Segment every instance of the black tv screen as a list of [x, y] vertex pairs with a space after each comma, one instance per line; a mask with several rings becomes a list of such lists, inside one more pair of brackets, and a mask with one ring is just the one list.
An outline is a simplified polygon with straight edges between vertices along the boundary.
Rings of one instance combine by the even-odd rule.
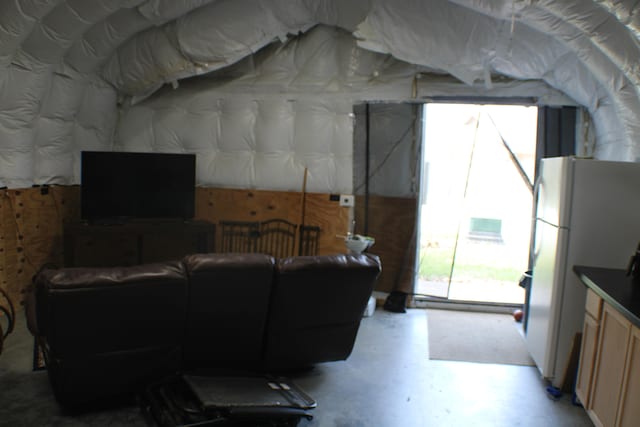
[[81, 156], [81, 218], [90, 221], [119, 221], [136, 218], [163, 218], [190, 219], [194, 217], [195, 203], [195, 176], [196, 158], [194, 154], [110, 152], [82, 151]]

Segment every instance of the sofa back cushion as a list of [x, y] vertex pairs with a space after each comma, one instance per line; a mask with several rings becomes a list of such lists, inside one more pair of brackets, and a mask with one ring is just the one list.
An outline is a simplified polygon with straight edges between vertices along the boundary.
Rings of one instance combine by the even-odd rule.
[[56, 270], [44, 270], [36, 278], [36, 294], [38, 310], [38, 324], [42, 326], [49, 348], [58, 357], [114, 352], [155, 347], [179, 346], [186, 316], [187, 278], [181, 262], [168, 262], [128, 267], [102, 268], [68, 268]]
[[224, 254], [196, 254], [185, 257], [184, 261], [189, 277], [188, 313], [184, 341], [184, 363], [186, 368], [209, 368], [224, 367], [251, 368], [259, 366], [261, 361], [268, 303], [271, 293], [275, 261], [271, 256], [255, 253], [226, 253]]
[[377, 278], [381, 270], [380, 260], [376, 256], [368, 254], [353, 255], [311, 256], [292, 257], [281, 259], [277, 264], [266, 339], [265, 357], [266, 367], [273, 370], [301, 368], [315, 363], [329, 361], [346, 359], [351, 353], [361, 319]]

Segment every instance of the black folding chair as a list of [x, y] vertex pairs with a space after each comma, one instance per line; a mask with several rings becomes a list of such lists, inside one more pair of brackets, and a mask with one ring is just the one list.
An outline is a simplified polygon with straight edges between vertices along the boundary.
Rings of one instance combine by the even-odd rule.
[[220, 252], [232, 253], [250, 253], [257, 252], [258, 246], [258, 241], [260, 234], [260, 222], [232, 221], [224, 220], [220, 222], [222, 239]]
[[282, 219], [271, 219], [260, 223], [259, 252], [267, 254], [277, 258], [289, 257], [294, 255], [296, 233], [297, 225]]
[[317, 226], [308, 226], [302, 225], [300, 227], [299, 244], [299, 248], [298, 255], [317, 255], [318, 251], [318, 244], [319, 236], [321, 229]]

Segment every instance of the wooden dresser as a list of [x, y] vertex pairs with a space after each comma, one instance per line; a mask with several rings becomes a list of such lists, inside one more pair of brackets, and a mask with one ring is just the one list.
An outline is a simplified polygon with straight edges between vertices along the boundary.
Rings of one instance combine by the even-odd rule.
[[621, 270], [577, 266], [573, 269], [588, 288], [579, 367], [576, 384], [576, 393], [594, 424], [600, 427], [618, 426], [623, 427], [637, 426], [640, 419], [640, 333], [640, 282], [627, 276], [625, 271]]
[[192, 253], [207, 253], [215, 251], [215, 224], [204, 221], [148, 221], [138, 220], [121, 224], [107, 225], [89, 224], [80, 222], [64, 224], [64, 267], [93, 267], [126, 266], [177, 259]]

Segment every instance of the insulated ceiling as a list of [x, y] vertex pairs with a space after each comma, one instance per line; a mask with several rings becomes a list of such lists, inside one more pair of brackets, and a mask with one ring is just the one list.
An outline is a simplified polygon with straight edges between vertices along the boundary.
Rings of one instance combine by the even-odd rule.
[[[396, 60], [390, 56], [361, 49], [351, 34], [338, 28], [319, 25], [285, 43], [276, 42], [236, 64], [220, 71], [182, 81], [179, 85], [166, 87], [133, 106], [123, 107], [115, 138], [114, 148], [119, 151], [188, 151], [197, 155], [197, 181], [200, 185], [231, 188], [251, 188], [290, 191], [300, 191], [307, 170], [306, 191], [350, 194], [353, 190], [354, 102], [363, 99], [394, 100], [410, 98], [413, 78], [422, 68]], [[387, 127], [399, 125], [404, 129], [407, 124], [389, 118]], [[399, 173], [397, 179], [387, 184], [391, 187], [404, 182]]]
[[[590, 110], [595, 126], [595, 157], [635, 161], [640, 158], [640, 43], [640, 6], [636, 0], [609, 1], [598, 0], [324, 0], [0, 0], [0, 186], [18, 187], [47, 183], [69, 184], [78, 183], [79, 151], [87, 149], [112, 150], [120, 117], [127, 114], [126, 106], [148, 97], [164, 85], [178, 86], [183, 79], [227, 68], [275, 42], [283, 42], [320, 24], [336, 27], [353, 34], [360, 49], [390, 55], [398, 60], [441, 73], [451, 74], [465, 84], [482, 83], [489, 88], [496, 74], [524, 80], [542, 80]], [[405, 90], [407, 100], [411, 100], [412, 90]]]

